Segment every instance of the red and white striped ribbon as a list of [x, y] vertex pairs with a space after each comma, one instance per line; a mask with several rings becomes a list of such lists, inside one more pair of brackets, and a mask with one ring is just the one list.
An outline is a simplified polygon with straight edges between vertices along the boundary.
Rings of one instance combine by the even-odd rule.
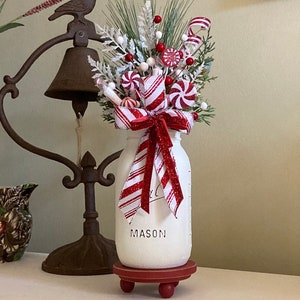
[[165, 81], [164, 77], [161, 75], [157, 75], [155, 76], [148, 76], [141, 80], [139, 88], [140, 88], [140, 96], [143, 102], [145, 109], [149, 112], [157, 112], [162, 110], [166, 108], [167, 106], [165, 91], [165, 85], [164, 81]]
[[115, 127], [119, 129], [130, 129], [131, 127], [131, 122], [134, 120], [144, 117], [148, 115], [147, 111], [145, 109], [133, 108], [122, 106], [115, 106], [114, 115], [115, 113]]
[[175, 162], [171, 152], [172, 144], [166, 127], [186, 133], [189, 133], [193, 125], [194, 117], [192, 113], [171, 109], [163, 112], [157, 116], [150, 116], [146, 110], [135, 108], [129, 108], [116, 106], [116, 119], [117, 127], [120, 128], [136, 130], [148, 128], [141, 139], [132, 165], [127, 179], [122, 190], [119, 200], [119, 207], [130, 224], [134, 216], [138, 209], [141, 208], [149, 213], [149, 198], [151, 178], [153, 169], [156, 172], [161, 183], [166, 202], [173, 213], [176, 217], [177, 210], [183, 198], [180, 185], [175, 167]]
[[131, 167], [130, 172], [123, 187], [119, 200], [118, 206], [124, 215], [127, 220], [131, 223], [133, 217], [141, 205], [141, 198], [145, 172], [145, 168], [147, 156], [147, 152], [149, 140], [149, 135], [144, 135], [141, 139], [133, 162]]

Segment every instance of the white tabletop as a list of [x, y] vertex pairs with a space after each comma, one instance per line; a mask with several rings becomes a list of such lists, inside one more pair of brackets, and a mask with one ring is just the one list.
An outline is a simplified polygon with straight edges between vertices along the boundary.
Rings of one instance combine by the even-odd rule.
[[[159, 299], [158, 284], [137, 283], [134, 290], [129, 295], [122, 292], [119, 286], [119, 277], [115, 275], [81, 276], [67, 276], [51, 274], [45, 272], [41, 270], [41, 263], [46, 258], [46, 254], [26, 253], [20, 261], [0, 264], [0, 299], [25, 300], [33, 300], [37, 299], [46, 300], [50, 299], [61, 300], [68, 299], [72, 300], [115, 299]], [[188, 279], [180, 282], [175, 291], [174, 296], [170, 299], [207, 300], [300, 300], [300, 277], [293, 276], [237, 271], [207, 268], [198, 268], [197, 272]]]

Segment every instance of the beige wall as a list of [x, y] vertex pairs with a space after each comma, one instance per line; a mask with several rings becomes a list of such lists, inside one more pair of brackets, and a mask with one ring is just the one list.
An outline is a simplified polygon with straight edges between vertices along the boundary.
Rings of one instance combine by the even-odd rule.
[[[216, 43], [215, 62], [211, 71], [220, 78], [205, 89], [205, 96], [216, 109], [217, 115], [210, 126], [196, 125], [189, 137], [183, 137], [183, 144], [191, 159], [193, 170], [193, 258], [202, 266], [294, 274], [300, 275], [300, 101], [300, 61], [299, 57], [300, 39], [300, 0], [212, 0], [208, 1], [195, 1], [190, 16], [205, 15], [213, 20], [212, 34]], [[34, 155], [19, 148], [0, 127], [0, 185], [12, 185], [27, 182], [36, 182], [40, 185], [31, 198], [31, 208], [34, 218], [34, 228], [29, 250], [47, 252], [82, 236], [83, 189], [67, 190], [61, 184], [62, 177], [71, 174], [65, 167]], [[76, 159], [75, 121], [70, 102], [50, 100], [43, 96], [55, 74], [63, 56], [67, 43], [52, 49], [39, 58], [19, 85], [20, 97], [12, 101], [8, 95], [5, 106], [10, 120], [18, 132], [32, 143], [67, 156], [72, 159]], [[65, 31], [66, 17], [49, 23], [46, 18], [52, 13], [51, 9], [22, 20], [26, 26], [1, 34], [0, 53], [0, 74], [14, 75], [28, 56], [43, 42]], [[84, 122], [84, 148], [90, 150], [99, 162], [108, 155], [122, 148], [125, 140], [124, 134], [101, 120], [99, 107], [94, 103], [88, 109]], [[97, 186], [97, 205], [100, 215], [102, 233], [109, 238], [114, 237], [113, 187], [105, 188]], [[1, 24], [22, 13], [41, 1], [29, 1], [10, 0], [0, 18]], [[101, 4], [108, 1], [98, 1], [95, 11], [89, 16], [91, 20], [104, 24]], [[114, 163], [108, 170], [114, 172], [117, 167]]]

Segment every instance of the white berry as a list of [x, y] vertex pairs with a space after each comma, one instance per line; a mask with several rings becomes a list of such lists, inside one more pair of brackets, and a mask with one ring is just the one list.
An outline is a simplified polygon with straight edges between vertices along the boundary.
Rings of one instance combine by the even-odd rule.
[[161, 31], [157, 31], [156, 33], [156, 37], [157, 39], [161, 39], [162, 35], [162, 32]]
[[182, 41], [187, 41], [188, 40], [188, 36], [185, 34], [183, 34], [182, 37]]
[[113, 91], [115, 88], [116, 87], [114, 82], [109, 82], [108, 85], [108, 87], [112, 89]]
[[148, 65], [152, 67], [155, 66], [155, 59], [153, 57], [149, 57], [146, 62]]
[[142, 62], [139, 67], [142, 72], [146, 72], [149, 68], [149, 66], [146, 62]]
[[117, 43], [121, 45], [122, 43], [123, 45], [124, 40], [125, 39], [121, 36], [118, 36], [116, 39]]
[[201, 107], [202, 110], [207, 110], [208, 106], [209, 105], [205, 102], [202, 102], [200, 107]]

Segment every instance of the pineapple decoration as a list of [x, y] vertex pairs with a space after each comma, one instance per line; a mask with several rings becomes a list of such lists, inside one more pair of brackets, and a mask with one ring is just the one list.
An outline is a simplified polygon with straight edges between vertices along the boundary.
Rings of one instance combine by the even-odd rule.
[[31, 235], [32, 221], [32, 217], [29, 211], [29, 198], [32, 192], [38, 186], [35, 184], [26, 184], [12, 187], [0, 187], [0, 262], [8, 262], [17, 260], [21, 258], [29, 242]]

